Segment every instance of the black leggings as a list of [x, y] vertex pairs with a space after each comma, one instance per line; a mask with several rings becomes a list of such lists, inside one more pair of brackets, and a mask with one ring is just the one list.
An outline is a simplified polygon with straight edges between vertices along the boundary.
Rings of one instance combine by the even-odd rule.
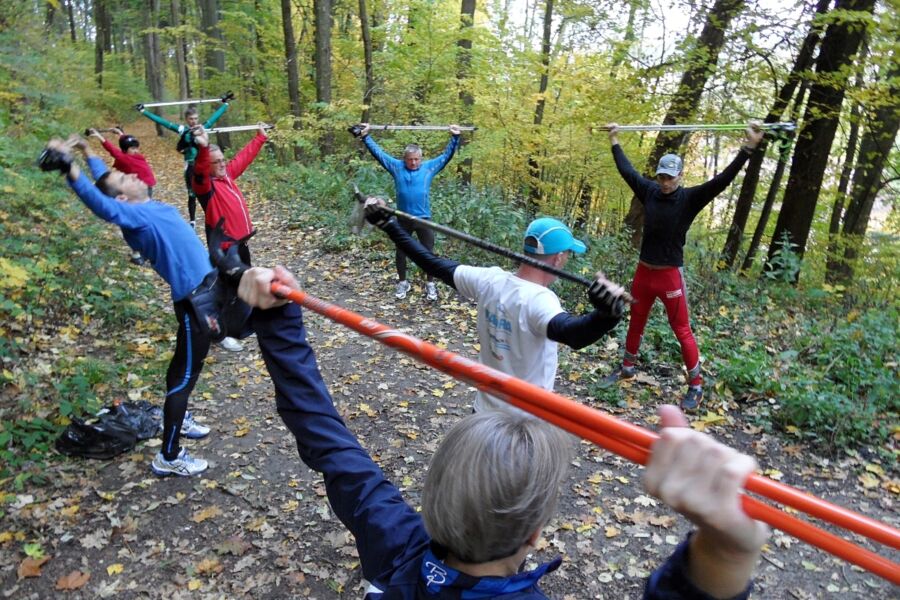
[[168, 460], [174, 459], [178, 454], [180, 449], [179, 442], [181, 426], [187, 410], [188, 399], [198, 379], [210, 347], [210, 338], [203, 334], [188, 301], [182, 300], [174, 304], [175, 314], [178, 321], [178, 327], [175, 350], [168, 367], [166, 378], [166, 396], [163, 411], [162, 455]]
[[[411, 235], [415, 234], [419, 241], [429, 252], [433, 251], [435, 238], [434, 233], [430, 228], [402, 218], [398, 219], [402, 228]], [[395, 262], [399, 280], [402, 281], [406, 280], [406, 273], [407, 261], [406, 254], [398, 248], [395, 255]], [[434, 280], [431, 275], [426, 276], [428, 282]]]
[[197, 198], [193, 190], [192, 185], [194, 170], [194, 162], [186, 162], [185, 165], [184, 175], [188, 198], [188, 202], [189, 220], [194, 223], [196, 219], [196, 212]]

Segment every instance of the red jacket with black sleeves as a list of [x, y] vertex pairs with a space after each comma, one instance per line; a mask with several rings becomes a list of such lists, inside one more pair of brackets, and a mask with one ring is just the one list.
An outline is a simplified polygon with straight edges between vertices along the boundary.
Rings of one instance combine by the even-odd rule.
[[[253, 230], [247, 203], [235, 182], [254, 160], [267, 139], [264, 134], [258, 134], [227, 163], [225, 177], [211, 176], [210, 150], [207, 146], [200, 146], [195, 163], [192, 187], [205, 210], [205, 224], [213, 229], [221, 218], [225, 218], [224, 231], [229, 237], [238, 240], [248, 236]], [[232, 244], [225, 242], [221, 246], [226, 249]]]
[[105, 139], [102, 143], [103, 148], [114, 158], [113, 168], [123, 173], [136, 175], [142, 182], [151, 187], [156, 184], [156, 180], [152, 170], [145, 157], [141, 153], [131, 154], [123, 151]]

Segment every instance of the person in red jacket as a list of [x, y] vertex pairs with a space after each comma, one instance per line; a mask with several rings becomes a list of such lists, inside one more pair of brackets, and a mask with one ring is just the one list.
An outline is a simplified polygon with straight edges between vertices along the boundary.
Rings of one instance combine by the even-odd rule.
[[[118, 136], [118, 148], [104, 138], [104, 136], [95, 129], [89, 129], [88, 133], [99, 140], [104, 148], [114, 159], [113, 168], [125, 174], [133, 174], [148, 187], [148, 197], [152, 199], [153, 189], [156, 183], [156, 178], [147, 160], [139, 150], [140, 144], [137, 138], [126, 134], [120, 129], [112, 127], [111, 131]], [[146, 261], [138, 251], [133, 251], [131, 258], [132, 264], [141, 265]]]
[[[263, 122], [259, 124], [258, 134], [229, 161], [225, 160], [222, 150], [216, 145], [209, 143], [209, 135], [201, 126], [194, 130], [194, 140], [199, 149], [194, 166], [193, 189], [205, 213], [205, 228], [208, 244], [210, 240], [210, 233], [217, 225], [220, 219], [224, 219], [224, 232], [231, 239], [238, 240], [238, 255], [245, 264], [251, 265], [251, 258], [249, 248], [245, 239], [254, 231], [246, 200], [237, 186], [236, 181], [257, 156], [267, 138]], [[234, 338], [226, 338], [219, 344], [227, 350], [240, 351], [243, 346]], [[233, 242], [227, 241], [222, 243], [222, 249], [226, 250]]]

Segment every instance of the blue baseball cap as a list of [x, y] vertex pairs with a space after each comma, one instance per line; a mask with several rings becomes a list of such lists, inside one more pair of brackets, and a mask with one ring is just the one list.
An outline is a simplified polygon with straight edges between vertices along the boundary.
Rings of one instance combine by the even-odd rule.
[[667, 154], [660, 158], [656, 172], [656, 175], [663, 174], [673, 177], [677, 177], [681, 174], [683, 167], [682, 159], [678, 156], [674, 154]]
[[[580, 254], [586, 252], [586, 245], [575, 238], [567, 226], [557, 219], [544, 217], [532, 221], [525, 233], [524, 251], [531, 254], [546, 255], [555, 254], [566, 251], [571, 251]], [[527, 244], [529, 238], [536, 240], [536, 246]]]

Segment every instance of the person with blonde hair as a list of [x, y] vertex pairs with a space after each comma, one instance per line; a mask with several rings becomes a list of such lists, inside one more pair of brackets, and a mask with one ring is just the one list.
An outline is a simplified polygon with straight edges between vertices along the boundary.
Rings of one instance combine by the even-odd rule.
[[[333, 404], [308, 342], [299, 306], [271, 294], [273, 281], [298, 290], [296, 279], [285, 269], [252, 268], [243, 273], [237, 294], [255, 309], [251, 320], [273, 384], [278, 413], [295, 438], [300, 458], [312, 469], [322, 474], [331, 508], [355, 538], [363, 577], [369, 582], [366, 600], [487, 598], [544, 599], [539, 581], [560, 566], [561, 558], [524, 571], [525, 557], [536, 547], [542, 531], [554, 515], [574, 446], [571, 436], [547, 423], [521, 414], [499, 411], [477, 413], [458, 420], [441, 442], [431, 460], [423, 487], [421, 514], [405, 500], [343, 422]], [[690, 429], [676, 407], [661, 407], [662, 438], [654, 445], [644, 480], [645, 489], [688, 517], [697, 527], [645, 584], [645, 599], [748, 598], [752, 573], [769, 530], [765, 524], [752, 520], [740, 509], [739, 486], [755, 467], [755, 460]]]

